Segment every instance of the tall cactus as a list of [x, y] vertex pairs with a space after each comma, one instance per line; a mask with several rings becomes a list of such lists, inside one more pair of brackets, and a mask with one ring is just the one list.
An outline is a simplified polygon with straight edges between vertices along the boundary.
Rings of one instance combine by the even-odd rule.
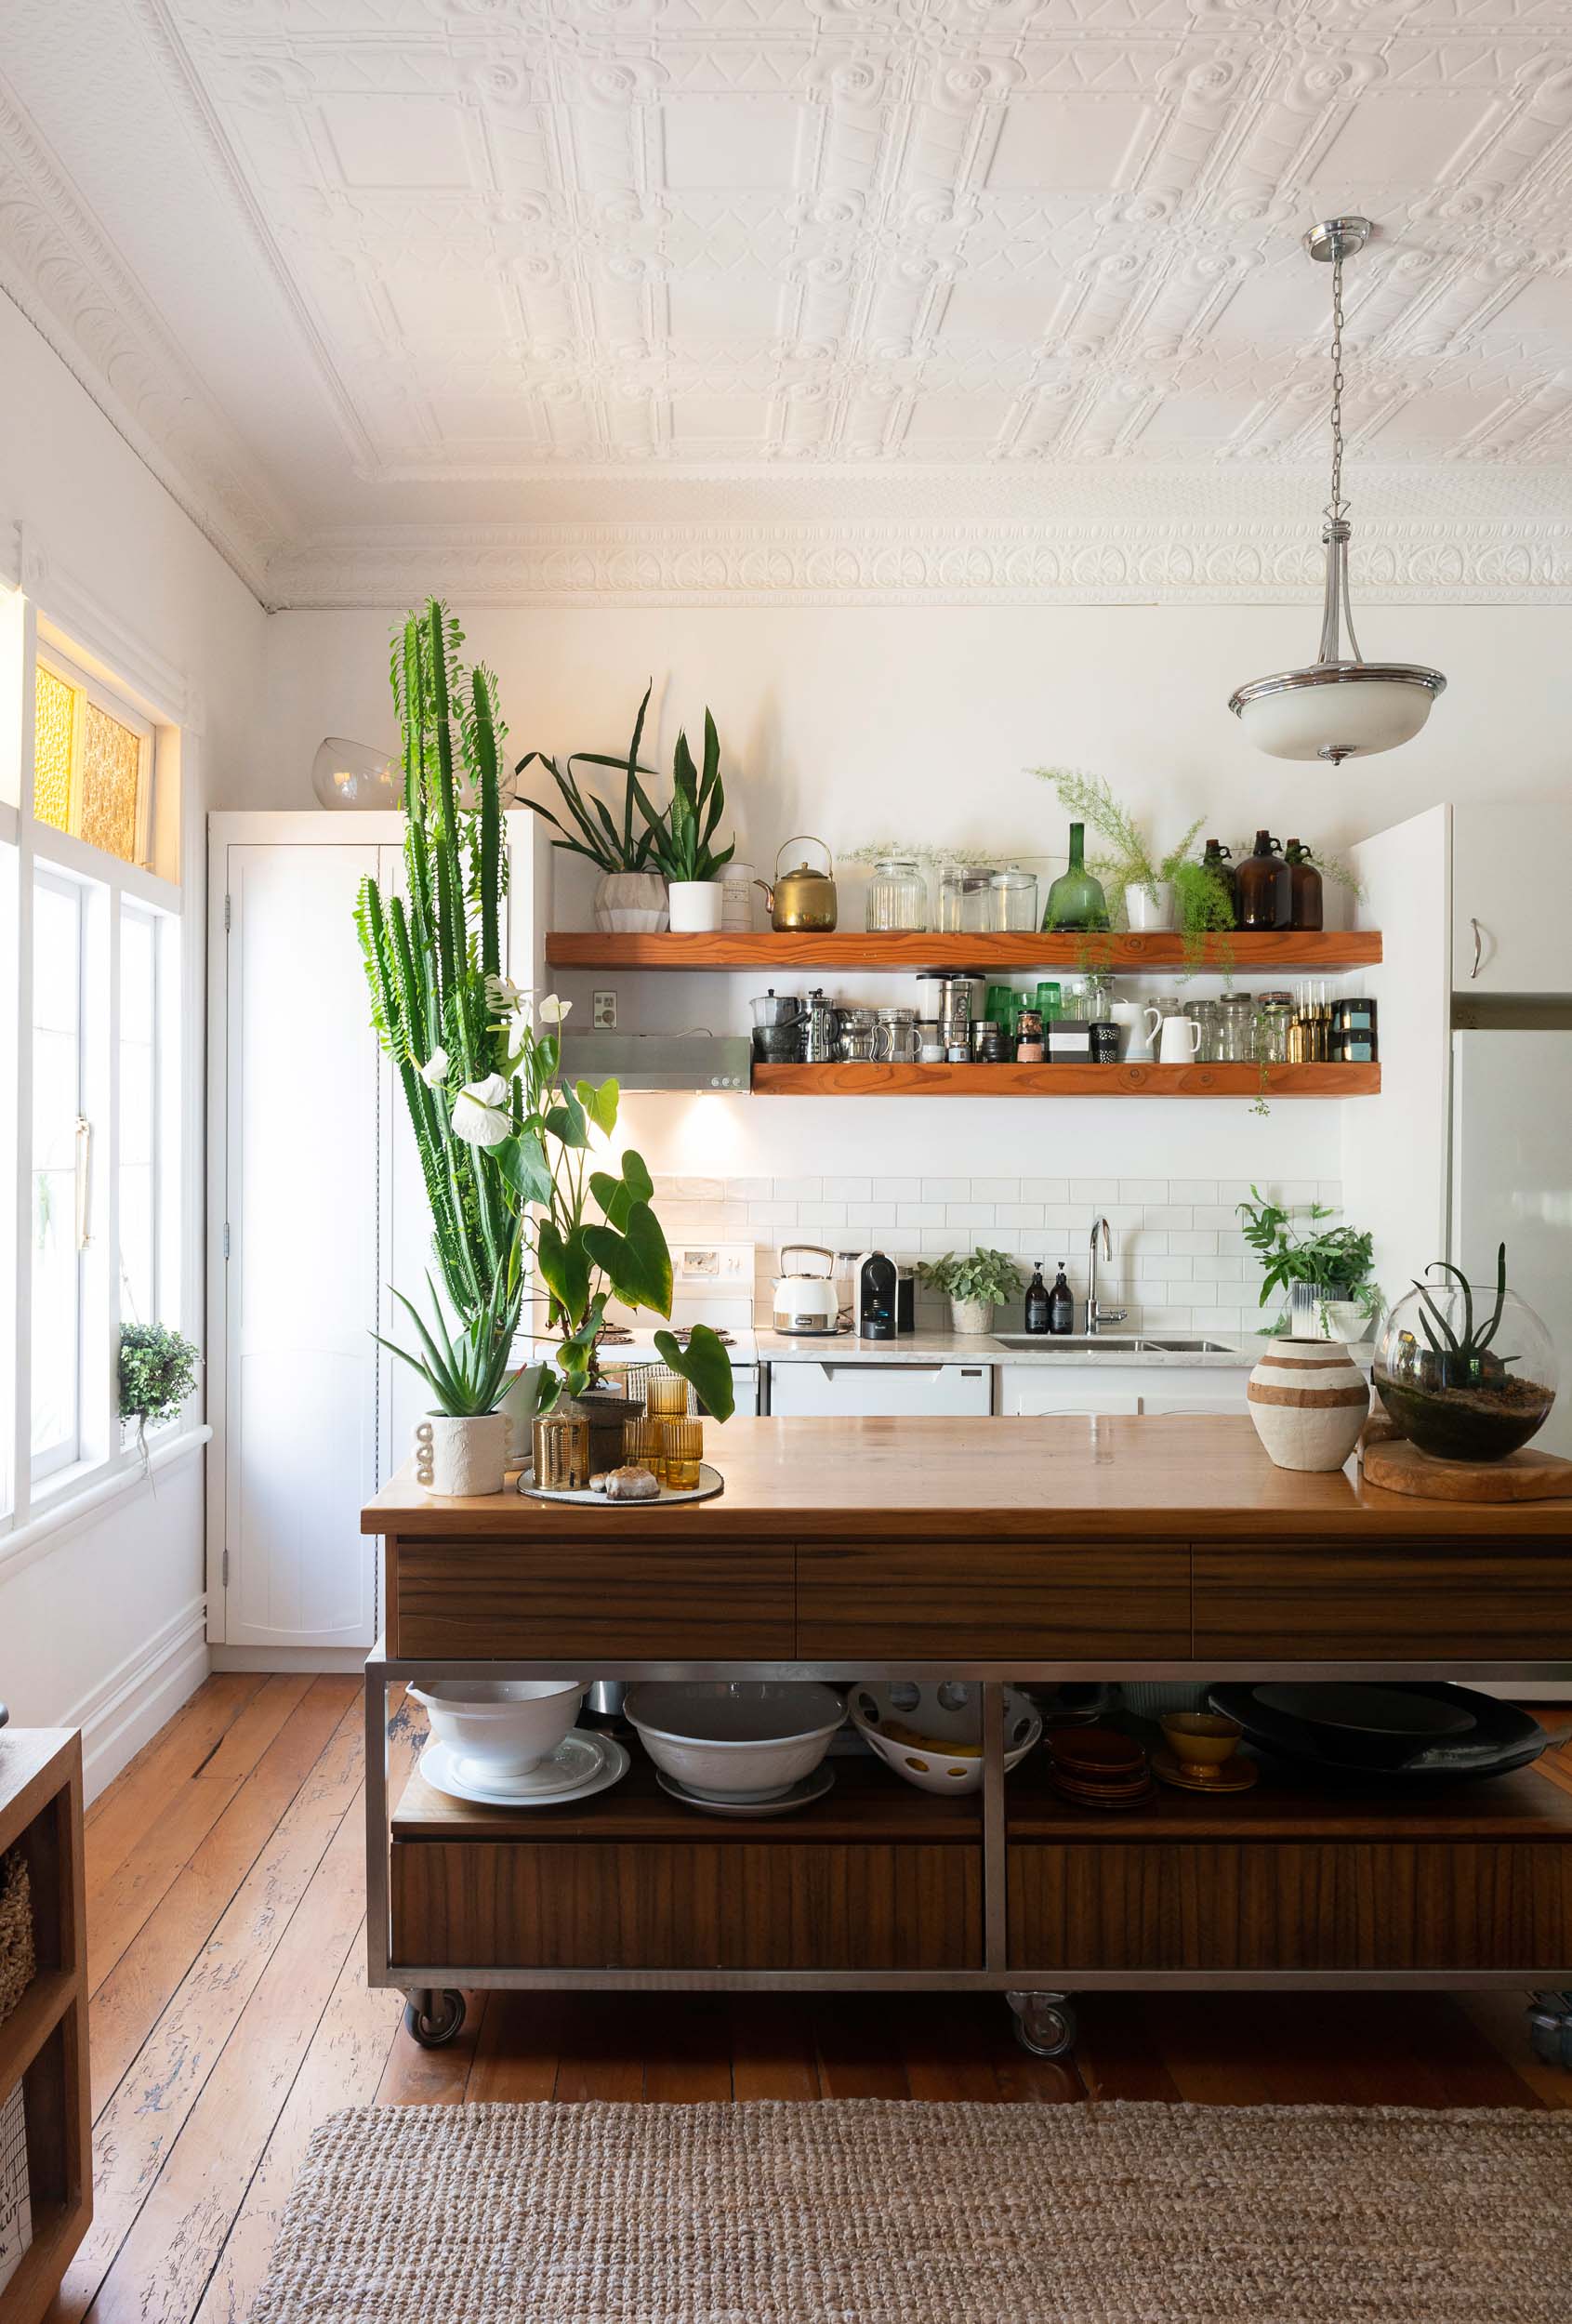
[[[435, 1252], [450, 1300], [462, 1315], [482, 1310], [512, 1239], [510, 1222], [495, 1175], [450, 1128], [453, 1092], [492, 1073], [500, 1043], [486, 980], [500, 974], [503, 875], [498, 765], [502, 726], [494, 676], [482, 666], [463, 672], [458, 658], [463, 634], [442, 602], [433, 599], [395, 634], [390, 674], [403, 736], [405, 894], [384, 897], [376, 879], [363, 882], [356, 917], [376, 1031], [400, 1076], [432, 1215]], [[521, 1116], [518, 1082], [510, 1092], [515, 1122]]]

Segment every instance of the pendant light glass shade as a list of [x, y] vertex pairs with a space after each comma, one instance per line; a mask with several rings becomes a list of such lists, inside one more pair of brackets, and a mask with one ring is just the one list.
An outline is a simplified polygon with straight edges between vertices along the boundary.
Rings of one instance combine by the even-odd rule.
[[1311, 255], [1333, 267], [1332, 404], [1332, 491], [1322, 537], [1327, 556], [1323, 622], [1318, 657], [1314, 664], [1264, 677], [1235, 689], [1228, 704], [1256, 747], [1275, 758], [1335, 763], [1396, 747], [1418, 734], [1447, 681], [1441, 673], [1422, 665], [1366, 663], [1360, 654], [1348, 605], [1348, 550], [1351, 533], [1341, 495], [1342, 264], [1344, 255], [1362, 249], [1371, 231], [1368, 219], [1351, 216], [1320, 223], [1304, 237]]

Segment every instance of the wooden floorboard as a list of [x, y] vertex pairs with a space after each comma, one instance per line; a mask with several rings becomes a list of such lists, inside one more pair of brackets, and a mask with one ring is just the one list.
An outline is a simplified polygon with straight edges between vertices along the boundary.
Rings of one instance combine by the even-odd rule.
[[[464, 2031], [446, 2050], [424, 2052], [403, 2028], [403, 1996], [366, 1988], [361, 1720], [355, 1682], [220, 1675], [211, 1679], [95, 1804], [87, 1833], [89, 1944], [101, 1971], [91, 2014], [98, 2213], [48, 2324], [243, 2324], [261, 2285], [284, 2204], [318, 2123], [344, 2105], [868, 2097], [1057, 2103], [1143, 2099], [1241, 2105], [1329, 2102], [1461, 2106], [1572, 2106], [1572, 2076], [1535, 2062], [1526, 2035], [1526, 1996], [1089, 1995], [1078, 2001], [1082, 2036], [1072, 2061], [1035, 2060], [1018, 2047], [1003, 2000], [986, 1996], [470, 1994]], [[390, 1780], [396, 1795], [423, 1740], [416, 1707], [395, 1701], [390, 1723]]]

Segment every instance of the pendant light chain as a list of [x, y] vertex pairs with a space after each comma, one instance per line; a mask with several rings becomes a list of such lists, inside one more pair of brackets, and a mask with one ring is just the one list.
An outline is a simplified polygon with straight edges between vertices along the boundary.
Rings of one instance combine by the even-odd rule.
[[1343, 517], [1346, 509], [1341, 488], [1343, 450], [1342, 417], [1342, 393], [1345, 383], [1342, 363], [1342, 336], [1344, 322], [1342, 297], [1342, 253], [1340, 246], [1335, 252], [1332, 264], [1332, 335], [1331, 339], [1332, 393], [1330, 413], [1332, 455], [1330, 499], [1325, 513], [1334, 523]]

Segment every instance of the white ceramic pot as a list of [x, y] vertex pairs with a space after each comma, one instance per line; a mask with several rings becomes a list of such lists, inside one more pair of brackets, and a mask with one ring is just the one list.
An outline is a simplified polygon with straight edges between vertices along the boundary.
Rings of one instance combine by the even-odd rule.
[[523, 1364], [496, 1409], [509, 1422], [508, 1458], [515, 1465], [525, 1465], [532, 1455], [532, 1424], [538, 1404], [542, 1381], [548, 1368], [544, 1363]]
[[1158, 881], [1150, 889], [1141, 885], [1133, 885], [1127, 889], [1125, 898], [1129, 929], [1133, 932], [1152, 932], [1171, 931], [1175, 925], [1175, 908], [1173, 889], [1170, 882]]
[[753, 1681], [700, 1681], [642, 1684], [630, 1690], [624, 1709], [654, 1763], [689, 1789], [736, 1802], [760, 1802], [777, 1798], [818, 1766], [844, 1716], [840, 1699], [829, 1687], [811, 1682]]
[[464, 1772], [476, 1777], [518, 1776], [529, 1772], [561, 1743], [575, 1723], [587, 1685], [580, 1680], [434, 1681], [428, 1688], [411, 1687], [409, 1692], [426, 1708], [433, 1738], [452, 1749]]
[[596, 888], [593, 909], [597, 931], [603, 933], [653, 933], [664, 931], [669, 924], [666, 880], [660, 873], [619, 873], [602, 875]]
[[445, 1498], [500, 1494], [504, 1486], [509, 1429], [508, 1418], [500, 1410], [482, 1416], [427, 1415], [415, 1431], [416, 1481], [426, 1489]]
[[[872, 1750], [905, 1781], [928, 1791], [962, 1795], [981, 1790], [984, 1772], [981, 1750], [981, 1687], [972, 1682], [855, 1682], [847, 1702], [852, 1722]], [[1042, 1736], [1043, 1720], [1029, 1697], [1012, 1687], [1006, 1687], [1004, 1702], [1005, 1773], [1010, 1773]]]
[[1328, 1472], [1341, 1469], [1354, 1451], [1369, 1409], [1369, 1385], [1343, 1344], [1327, 1340], [1281, 1338], [1271, 1341], [1250, 1374], [1248, 1389], [1248, 1411], [1264, 1449], [1275, 1464], [1292, 1471]]
[[671, 881], [668, 885], [669, 923], [672, 932], [711, 933], [720, 928], [725, 891], [720, 880], [705, 881]]
[[994, 1303], [986, 1301], [950, 1299], [951, 1327], [955, 1333], [972, 1336], [988, 1334], [991, 1330], [994, 1313]]

